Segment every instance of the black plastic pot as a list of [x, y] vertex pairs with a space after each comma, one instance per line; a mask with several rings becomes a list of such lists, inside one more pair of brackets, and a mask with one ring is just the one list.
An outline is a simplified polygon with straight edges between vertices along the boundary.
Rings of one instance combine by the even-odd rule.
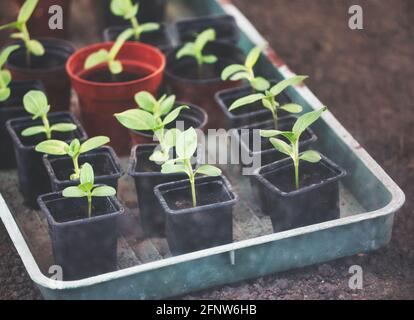
[[[215, 99], [225, 116], [225, 124], [227, 129], [235, 128], [239, 128], [268, 120], [272, 118], [272, 114], [268, 109], [264, 108], [261, 101], [252, 104], [232, 111], [229, 111], [230, 106], [238, 99], [256, 93], [249, 84], [241, 87], [224, 90], [219, 92], [215, 95]], [[276, 98], [281, 105], [293, 102], [287, 91], [284, 91]], [[278, 81], [272, 79], [271, 86], [275, 85]], [[282, 111], [281, 112], [281, 117], [285, 116], [288, 114]]]
[[191, 190], [189, 180], [173, 182], [157, 186], [154, 191], [157, 198], [166, 216], [166, 235], [170, 250], [173, 255], [179, 255], [227, 244], [233, 242], [233, 221], [232, 217], [233, 207], [236, 203], [238, 199], [237, 195], [233, 192], [230, 183], [223, 175], [219, 177], [202, 177], [196, 179], [196, 190], [198, 205], [195, 209], [192, 205]]
[[123, 214], [124, 210], [120, 203], [115, 197], [97, 198], [93, 198], [93, 211], [94, 215], [90, 218], [87, 217], [87, 202], [85, 198], [63, 198], [61, 193], [52, 193], [39, 197], [38, 201], [42, 211], [45, 215], [47, 219], [49, 227], [49, 233], [51, 238], [55, 264], [62, 267], [63, 275], [63, 280], [68, 281], [82, 279], [114, 271], [117, 269], [117, 258], [118, 218]]
[[[165, 53], [173, 49], [173, 42], [169, 33], [167, 24], [161, 23], [160, 25], [160, 29], [158, 30], [142, 34], [139, 41], [144, 43], [149, 44], [158, 48]], [[103, 37], [105, 42], [109, 42], [116, 41], [118, 35], [128, 28], [129, 28], [128, 24], [127, 26], [114, 26], [106, 28], [103, 33]]]
[[128, 175], [134, 177], [138, 199], [138, 205], [140, 213], [140, 216], [144, 231], [148, 235], [157, 235], [164, 236], [165, 232], [165, 217], [154, 193], [154, 187], [158, 185], [174, 181], [182, 180], [188, 177], [184, 174], [161, 174], [161, 166], [149, 160], [149, 158], [157, 146], [156, 144], [150, 144], [146, 145], [137, 145], [132, 149], [128, 167]]
[[214, 64], [210, 65], [206, 64], [201, 69], [193, 58], [188, 57], [178, 60], [176, 58], [177, 49], [169, 53], [167, 57], [166, 80], [168, 85], [172, 92], [176, 95], [178, 100], [194, 104], [206, 110], [209, 116], [208, 129], [213, 128], [223, 128], [224, 124], [224, 115], [214, 99], [216, 93], [222, 90], [239, 86], [241, 81], [221, 81], [221, 73], [224, 68], [231, 64], [240, 63], [244, 63], [245, 57], [244, 53], [237, 47], [231, 44], [216, 42], [211, 42], [205, 47], [204, 54], [213, 54], [218, 57], [218, 61]]
[[253, 187], [258, 188], [259, 200], [263, 212], [271, 217], [274, 232], [279, 232], [332, 220], [340, 218], [339, 195], [339, 188], [338, 181], [342, 178], [346, 176], [346, 171], [324, 156], [322, 156], [322, 160], [315, 165], [301, 160], [299, 167], [299, 174], [301, 186], [300, 189], [296, 190], [294, 180], [294, 167], [291, 159], [285, 159], [265, 166], [256, 170], [255, 175], [251, 177]]
[[[107, 146], [91, 151], [85, 154], [81, 154], [79, 157], [79, 165], [81, 166], [87, 162], [94, 168], [95, 178], [95, 184], [101, 184], [111, 186], [117, 189], [118, 185], [118, 179], [123, 175], [123, 171], [119, 162], [119, 160], [112, 148]], [[70, 180], [70, 176], [73, 172], [73, 163], [71, 158], [67, 156], [63, 157], [52, 157], [45, 155], [43, 159], [46, 169], [50, 179], [51, 187], [52, 191], [61, 191], [70, 186], [75, 186], [79, 185], [79, 180]]]
[[7, 132], [6, 126], [6, 122], [11, 119], [27, 116], [27, 113], [23, 106], [23, 98], [26, 93], [31, 90], [37, 90], [44, 91], [43, 85], [38, 81], [14, 81], [10, 83], [11, 96], [6, 102], [0, 102], [0, 152], [1, 155], [0, 160], [0, 170], [5, 169], [12, 169], [16, 167], [16, 162], [13, 148], [13, 144]]
[[[35, 151], [35, 146], [39, 143], [45, 140], [45, 136], [41, 134], [31, 137], [22, 137], [21, 132], [25, 129], [32, 126], [41, 125], [41, 120], [34, 120], [30, 117], [24, 117], [10, 120], [6, 124], [8, 132], [12, 140], [16, 157], [20, 191], [24, 199], [26, 205], [34, 209], [38, 209], [37, 198], [39, 195], [47, 193], [51, 191], [50, 184], [47, 173], [42, 159], [44, 155]], [[57, 112], [48, 114], [48, 118], [51, 125], [62, 122], [73, 123], [77, 126], [77, 130], [69, 133], [61, 133], [53, 132], [52, 139], [64, 140], [69, 143], [77, 137], [80, 141], [85, 141], [87, 136], [80, 123], [72, 113], [68, 112]]]
[[221, 15], [219, 16], [210, 16], [191, 18], [184, 19], [177, 22], [176, 25], [177, 30], [179, 39], [179, 43], [184, 44], [184, 43], [194, 41], [196, 35], [208, 28], [213, 28], [216, 32], [216, 37], [217, 41], [230, 43], [237, 44], [239, 40], [240, 36], [240, 32], [235, 19], [232, 15]]

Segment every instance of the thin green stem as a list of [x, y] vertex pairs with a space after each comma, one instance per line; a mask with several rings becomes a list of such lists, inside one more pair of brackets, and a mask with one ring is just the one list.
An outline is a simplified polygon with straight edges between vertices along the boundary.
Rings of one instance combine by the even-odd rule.
[[41, 118], [44, 126], [47, 139], [48, 140], [50, 140], [52, 138], [52, 134], [50, 126], [49, 121], [46, 114], [43, 114]]
[[79, 154], [75, 156], [72, 159], [74, 167], [74, 173], [73, 180], [75, 180], [79, 179], [80, 175], [80, 171], [78, 159], [79, 158]]
[[184, 164], [187, 169], [187, 174], [188, 172], [191, 187], [192, 201], [193, 207], [195, 207], [197, 206], [197, 202], [195, 186], [195, 177], [191, 163], [192, 162], [188, 159], [186, 159], [185, 161], [184, 159]]
[[23, 35], [23, 40], [25, 44], [26, 50], [26, 63], [27, 67], [30, 67], [31, 65], [31, 55], [28, 44], [30, 41], [30, 35], [28, 31], [27, 26], [26, 24], [23, 24], [22, 28], [21, 26], [21, 31]]
[[132, 27], [134, 31], [134, 37], [137, 42], [140, 38], [141, 32], [140, 34], [139, 27], [139, 23], [136, 17], [133, 17], [130, 19]]
[[294, 158], [295, 176], [295, 181], [296, 189], [298, 190], [300, 186], [299, 181], [299, 149], [298, 142], [296, 142], [293, 144], [294, 154]]
[[88, 217], [91, 218], [92, 212], [92, 197], [91, 193], [88, 193], [87, 197], [88, 203]]

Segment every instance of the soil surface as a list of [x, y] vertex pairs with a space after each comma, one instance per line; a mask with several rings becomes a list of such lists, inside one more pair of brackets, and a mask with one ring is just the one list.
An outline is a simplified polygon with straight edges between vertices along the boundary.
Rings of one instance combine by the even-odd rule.
[[[361, 254], [320, 265], [299, 269], [233, 285], [226, 286], [186, 296], [185, 299], [407, 299], [414, 299], [414, 206], [412, 200], [414, 196], [414, 145], [412, 105], [414, 98], [414, 70], [412, 66], [412, 58], [414, 54], [414, 2], [410, 0], [379, 1], [367, 0], [336, 0], [334, 4], [326, 0], [258, 0], [254, 1], [236, 0], [236, 4], [271, 43], [278, 55], [298, 74], [306, 74], [311, 76], [307, 83], [311, 89], [330, 109], [339, 120], [406, 192], [407, 204], [396, 214], [392, 242], [383, 249], [367, 254]], [[31, 282], [2, 224], [0, 225], [0, 299], [40, 299], [41, 295]], [[360, 4], [364, 10], [364, 30], [353, 31], [348, 28], [348, 8], [354, 4]], [[348, 284], [350, 276], [349, 269], [353, 264], [363, 267], [364, 279], [362, 290], [350, 290]], [[77, 32], [79, 36], [78, 43], [82, 43], [95, 30], [78, 28]], [[79, 2], [84, 7], [78, 12], [93, 12], [84, 0]]]

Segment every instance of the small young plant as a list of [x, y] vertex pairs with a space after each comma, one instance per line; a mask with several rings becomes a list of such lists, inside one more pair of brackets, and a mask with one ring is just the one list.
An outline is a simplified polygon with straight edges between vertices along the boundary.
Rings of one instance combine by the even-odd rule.
[[140, 24], [137, 18], [137, 16], [139, 9], [139, 4], [133, 4], [132, 0], [112, 0], [110, 8], [112, 13], [116, 16], [123, 18], [125, 20], [130, 21], [133, 33], [134, 38], [136, 41], [140, 40], [141, 34], [144, 33], [158, 30], [161, 26], [157, 23], [148, 23]]
[[165, 130], [166, 125], [170, 124], [177, 119], [183, 109], [190, 109], [185, 104], [174, 109], [173, 108], [175, 104], [175, 95], [170, 96], [164, 95], [158, 100], [155, 99], [153, 95], [145, 91], [135, 94], [135, 100], [137, 104], [141, 109], [133, 109], [114, 115], [120, 123], [127, 128], [138, 131], [152, 131], [157, 138], [160, 144], [161, 150], [157, 150], [151, 155], [150, 160], [156, 162], [166, 162], [169, 158], [169, 152], [174, 146], [176, 134], [176, 129]]
[[[319, 110], [307, 113], [298, 118], [298, 119], [294, 125], [292, 131], [264, 130], [260, 130], [260, 135], [265, 138], [270, 138], [270, 141], [276, 150], [288, 156], [293, 160], [295, 172], [295, 181], [296, 189], [299, 189], [299, 164], [300, 160], [312, 163], [318, 163], [321, 159], [320, 154], [313, 150], [306, 151], [299, 155], [299, 144], [300, 138], [303, 132], [316, 121], [319, 119], [323, 112], [328, 109], [324, 107]], [[281, 136], [287, 139], [290, 143], [290, 145], [284, 141], [277, 138], [277, 136]]]
[[215, 55], [203, 55], [203, 51], [206, 45], [210, 42], [216, 40], [216, 34], [215, 30], [210, 28], [205, 30], [198, 35], [195, 42], [191, 42], [187, 43], [177, 52], [176, 57], [178, 60], [186, 56], [192, 57], [196, 60], [199, 67], [205, 64], [212, 64], [216, 63], [218, 59]]
[[23, 99], [23, 103], [25, 110], [33, 116], [32, 119], [35, 120], [39, 118], [42, 120], [43, 125], [30, 127], [22, 131], [21, 136], [27, 137], [36, 135], [41, 134], [45, 134], [47, 140], [51, 140], [53, 132], [70, 132], [76, 130], [76, 125], [69, 123], [58, 123], [51, 126], [47, 117], [47, 115], [50, 110], [50, 106], [47, 99], [46, 95], [42, 91], [32, 90], [25, 95]]
[[79, 140], [75, 139], [69, 144], [63, 141], [55, 140], [50, 140], [44, 141], [38, 144], [35, 149], [38, 152], [56, 156], [67, 156], [71, 157], [73, 163], [74, 169], [74, 173], [70, 176], [70, 180], [78, 180], [80, 177], [79, 156], [83, 154], [98, 148], [110, 142], [109, 138], [105, 136], [98, 136], [87, 140], [81, 144]]
[[82, 167], [80, 171], [80, 185], [72, 187], [68, 187], [64, 189], [62, 195], [67, 198], [87, 198], [88, 204], [88, 218], [91, 218], [92, 214], [92, 203], [93, 197], [110, 197], [116, 195], [116, 191], [113, 187], [105, 186], [99, 186], [95, 187], [94, 182], [95, 179], [93, 167], [88, 163], [85, 163]]
[[0, 53], [0, 102], [3, 102], [10, 98], [11, 93], [11, 89], [9, 87], [10, 81], [11, 83], [12, 77], [10, 71], [6, 70], [3, 69], [4, 65], [8, 59], [11, 53], [18, 49], [20, 45], [15, 45], [7, 47]]
[[281, 81], [271, 88], [267, 90], [263, 93], [257, 93], [241, 98], [237, 100], [230, 106], [229, 111], [233, 111], [234, 110], [254, 103], [261, 100], [263, 107], [271, 111], [274, 123], [274, 128], [277, 129], [278, 127], [278, 113], [279, 109], [286, 111], [290, 113], [298, 113], [302, 112], [302, 108], [300, 105], [292, 103], [284, 105], [280, 105], [280, 103], [276, 100], [277, 96], [283, 92], [286, 88], [292, 85], [295, 85], [305, 80], [308, 76], [295, 76], [295, 77]]
[[162, 166], [162, 173], [168, 174], [175, 173], [185, 173], [189, 177], [193, 207], [197, 207], [197, 201], [195, 185], [195, 179], [196, 175], [215, 176], [221, 175], [221, 170], [215, 166], [207, 165], [203, 165], [194, 170], [191, 161], [198, 147], [198, 141], [197, 134], [194, 128], [191, 128], [183, 132], [179, 131], [177, 133], [175, 148], [177, 156], [177, 158], [165, 162]]
[[25, 46], [26, 50], [26, 62], [29, 67], [30, 65], [30, 55], [39, 56], [43, 56], [45, 52], [43, 45], [38, 41], [31, 38], [28, 30], [27, 23], [31, 17], [39, 1], [40, 0], [26, 0], [20, 9], [19, 14], [16, 21], [0, 26], [0, 30], [10, 29], [17, 30], [17, 32], [11, 34], [10, 38], [22, 40]]
[[120, 34], [117, 38], [115, 42], [110, 50], [102, 49], [89, 55], [85, 61], [84, 66], [85, 69], [90, 69], [100, 64], [107, 63], [110, 71], [114, 75], [122, 73], [123, 67], [121, 61], [115, 60], [125, 42], [133, 35], [133, 29], [127, 29]]
[[244, 79], [248, 81], [251, 87], [257, 91], [264, 91], [269, 89], [270, 84], [267, 80], [262, 77], [256, 77], [254, 72], [254, 68], [260, 56], [262, 49], [259, 47], [254, 47], [249, 53], [247, 57], [244, 65], [238, 64], [233, 64], [226, 67], [222, 72], [221, 77], [223, 81], [231, 80], [232, 81], [238, 81]]

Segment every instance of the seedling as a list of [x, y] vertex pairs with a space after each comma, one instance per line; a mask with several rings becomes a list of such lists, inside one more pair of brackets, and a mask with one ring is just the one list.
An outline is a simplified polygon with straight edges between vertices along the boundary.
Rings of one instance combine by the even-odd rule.
[[[299, 141], [302, 134], [306, 129], [319, 119], [323, 112], [327, 110], [327, 107], [323, 107], [322, 109], [307, 113], [298, 118], [298, 119], [294, 125], [292, 131], [264, 130], [260, 130], [260, 135], [266, 138], [270, 138], [270, 141], [276, 150], [292, 158], [295, 170], [295, 181], [296, 189], [299, 189], [299, 164], [300, 160], [312, 163], [318, 163], [321, 159], [320, 154], [312, 149], [299, 155]], [[290, 145], [284, 141], [274, 137], [282, 136], [290, 142]]]
[[57, 156], [68, 156], [72, 158], [74, 169], [74, 173], [70, 176], [70, 180], [78, 180], [80, 177], [80, 171], [78, 159], [81, 154], [86, 153], [90, 151], [98, 148], [108, 143], [111, 140], [105, 136], [98, 136], [88, 140], [81, 144], [79, 140], [75, 138], [69, 145], [65, 142], [57, 140], [49, 140], [39, 143], [36, 147], [36, 151], [39, 152]]
[[20, 11], [16, 21], [0, 26], [0, 30], [10, 29], [17, 30], [17, 32], [11, 34], [10, 37], [14, 39], [19, 39], [23, 41], [26, 49], [26, 60], [27, 66], [30, 66], [30, 55], [32, 54], [35, 56], [43, 56], [45, 52], [43, 45], [38, 41], [31, 38], [27, 27], [27, 23], [34, 11], [39, 1], [40, 0], [27, 0], [20, 9]]
[[192, 201], [193, 207], [197, 207], [197, 200], [195, 186], [195, 179], [196, 175], [215, 176], [221, 175], [221, 170], [215, 166], [207, 165], [203, 165], [194, 170], [191, 160], [197, 150], [198, 144], [197, 134], [194, 128], [190, 128], [183, 132], [177, 131], [176, 143], [175, 145], [177, 158], [165, 162], [162, 167], [162, 173], [168, 174], [173, 173], [185, 173], [189, 178], [191, 189]]
[[134, 38], [137, 42], [140, 38], [142, 33], [144, 33], [158, 30], [161, 26], [157, 23], [148, 23], [140, 24], [137, 18], [137, 16], [139, 9], [139, 4], [133, 4], [132, 0], [112, 0], [111, 5], [111, 12], [116, 16], [122, 17], [125, 20], [129, 20], [131, 24]]
[[165, 126], [176, 120], [183, 109], [190, 109], [185, 104], [174, 109], [173, 108], [175, 104], [175, 95], [170, 96], [164, 95], [157, 101], [149, 92], [143, 91], [135, 94], [135, 101], [141, 109], [133, 109], [114, 115], [120, 123], [127, 128], [138, 131], [152, 131], [158, 139], [160, 144], [161, 150], [157, 150], [151, 155], [150, 160], [156, 162], [166, 162], [169, 158], [169, 151], [174, 147], [176, 134], [176, 129], [165, 130]]
[[252, 88], [258, 91], [264, 91], [269, 89], [270, 84], [267, 80], [262, 77], [256, 77], [254, 72], [254, 68], [260, 56], [262, 49], [259, 47], [254, 47], [249, 53], [247, 57], [244, 65], [238, 64], [234, 64], [230, 65], [223, 70], [221, 76], [223, 81], [229, 80], [234, 81], [238, 81], [243, 79], [247, 80]]
[[86, 197], [88, 202], [88, 217], [91, 218], [92, 214], [92, 201], [93, 197], [110, 197], [116, 195], [116, 191], [114, 188], [107, 186], [95, 186], [94, 183], [95, 178], [94, 175], [94, 171], [92, 167], [89, 163], [85, 163], [82, 167], [80, 171], [80, 185], [73, 187], [68, 187], [64, 189], [62, 195], [67, 198], [82, 198]]
[[4, 102], [5, 101], [9, 98], [11, 94], [11, 90], [9, 87], [9, 85], [12, 79], [10, 71], [6, 70], [3, 69], [3, 67], [11, 53], [18, 49], [20, 45], [15, 45], [7, 47], [1, 52], [0, 57], [0, 102]]
[[308, 76], [295, 76], [295, 77], [281, 81], [271, 88], [263, 93], [257, 93], [241, 98], [237, 100], [230, 106], [229, 111], [233, 111], [234, 110], [254, 103], [261, 100], [263, 107], [271, 111], [274, 122], [274, 128], [277, 129], [278, 127], [278, 113], [279, 109], [286, 111], [290, 113], [299, 113], [303, 110], [301, 106], [297, 104], [292, 103], [286, 104], [281, 106], [279, 102], [276, 100], [277, 96], [283, 92], [286, 88], [292, 85], [295, 85], [305, 80]]
[[89, 69], [101, 64], [107, 63], [109, 69], [112, 74], [119, 74], [123, 72], [123, 67], [121, 61], [115, 60], [125, 42], [133, 35], [133, 29], [127, 29], [120, 34], [110, 50], [102, 49], [89, 55], [86, 60], [84, 64], [84, 69]]
[[35, 120], [41, 118], [43, 125], [30, 127], [22, 131], [21, 136], [27, 137], [45, 133], [47, 140], [50, 140], [52, 137], [52, 132], [70, 132], [76, 130], [76, 125], [69, 123], [58, 123], [51, 126], [47, 117], [47, 115], [50, 110], [50, 106], [47, 99], [46, 95], [41, 91], [32, 90], [27, 93], [24, 97], [23, 102], [25, 110], [33, 116], [32, 119]]
[[192, 57], [196, 60], [199, 67], [200, 67], [204, 64], [212, 64], [216, 63], [218, 59], [215, 55], [203, 55], [203, 51], [206, 45], [210, 42], [216, 40], [216, 34], [215, 30], [210, 28], [211, 29], [207, 29], [199, 34], [196, 39], [195, 42], [191, 42], [187, 43], [177, 52], [176, 57], [178, 60], [186, 56]]

